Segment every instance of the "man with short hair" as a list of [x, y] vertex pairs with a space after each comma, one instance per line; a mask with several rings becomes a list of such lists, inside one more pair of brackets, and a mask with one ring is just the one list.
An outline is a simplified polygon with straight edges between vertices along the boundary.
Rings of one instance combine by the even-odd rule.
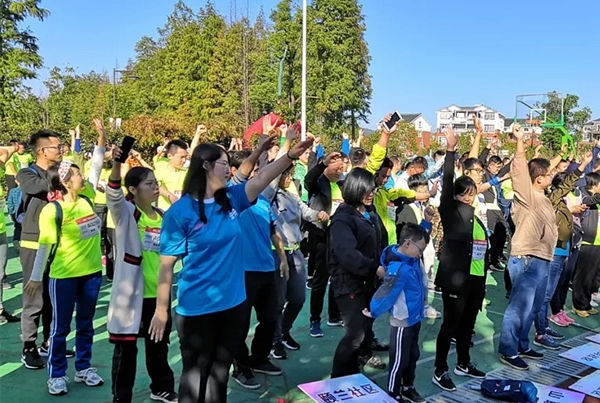
[[[23, 193], [23, 204], [25, 213], [22, 223], [22, 228], [20, 250], [20, 258], [23, 274], [23, 284], [27, 284], [31, 276], [38, 247], [39, 227], [39, 215], [42, 209], [47, 203], [48, 186], [47, 171], [49, 166], [62, 160], [62, 146], [58, 134], [45, 129], [38, 131], [31, 136], [30, 144], [35, 155], [35, 162], [30, 166], [21, 169], [17, 174], [17, 178]], [[23, 345], [22, 363], [29, 369], [40, 369], [45, 367], [45, 362], [40, 356], [36, 346], [39, 318], [42, 316], [44, 342], [41, 347], [43, 353], [48, 351], [47, 341], [50, 336], [50, 326], [52, 318], [52, 309], [48, 291], [48, 276], [46, 272], [43, 279], [44, 287], [43, 291], [32, 295], [26, 292], [22, 292], [22, 303], [21, 326]]]
[[183, 168], [188, 156], [187, 144], [181, 140], [176, 139], [169, 142], [165, 147], [168, 162], [159, 162], [155, 168], [155, 175], [160, 187], [159, 188], [160, 196], [158, 202], [158, 207], [164, 210], [166, 210], [176, 201], [180, 198], [183, 190], [183, 185], [187, 171]]
[[558, 237], [555, 212], [551, 202], [545, 195], [545, 191], [551, 184], [554, 174], [549, 170], [550, 162], [542, 158], [536, 158], [527, 163], [525, 145], [523, 141], [524, 133], [519, 124], [515, 124], [513, 134], [517, 141], [515, 156], [511, 165], [511, 176], [515, 193], [512, 215], [517, 228], [512, 239], [511, 256], [509, 260], [508, 267], [513, 286], [502, 324], [499, 348], [500, 362], [520, 370], [528, 370], [530, 366], [521, 358], [541, 359], [544, 355], [531, 349], [529, 345], [529, 332], [533, 323], [534, 313], [538, 311], [543, 302], [548, 279], [548, 274]]
[[408, 189], [408, 178], [413, 175], [422, 174], [427, 170], [428, 164], [426, 159], [421, 156], [417, 156], [410, 161], [406, 164], [406, 168], [402, 174], [398, 177], [395, 183], [395, 188]]

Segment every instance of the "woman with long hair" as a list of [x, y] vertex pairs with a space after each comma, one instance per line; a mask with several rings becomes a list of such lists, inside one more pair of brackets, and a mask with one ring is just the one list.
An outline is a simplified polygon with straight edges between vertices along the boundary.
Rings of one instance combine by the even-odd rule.
[[[159, 341], [163, 338], [168, 318], [171, 285], [174, 266], [179, 258], [183, 264], [178, 277], [178, 301], [176, 323], [179, 336], [183, 367], [179, 390], [179, 401], [183, 403], [194, 402], [225, 402], [227, 398], [227, 384], [230, 366], [239, 347], [241, 326], [244, 319], [242, 302], [246, 299], [243, 258], [240, 252], [239, 244], [242, 233], [239, 222], [239, 214], [251, 205], [262, 191], [312, 144], [312, 139], [298, 143], [283, 157], [268, 165], [249, 181], [238, 185], [226, 186], [230, 173], [228, 153], [221, 147], [210, 143], [201, 144], [194, 150], [181, 199], [174, 203], [164, 216], [160, 239], [160, 272], [156, 308], [150, 328], [152, 340]], [[268, 141], [273, 142], [276, 136], [271, 136]]]
[[113, 150], [114, 161], [106, 191], [106, 197], [108, 208], [114, 220], [117, 243], [114, 276], [108, 313], [108, 323], [109, 339], [114, 345], [112, 368], [112, 393], [115, 402], [128, 403], [132, 401], [132, 391], [136, 375], [137, 353], [137, 337], [144, 338], [146, 366], [150, 379], [151, 399], [166, 402], [177, 402], [177, 395], [174, 390], [174, 376], [168, 362], [168, 346], [171, 323], [170, 316], [165, 327], [164, 336], [158, 343], [150, 339], [148, 328], [156, 307], [156, 297], [160, 263], [159, 248], [160, 233], [163, 211], [153, 206], [159, 195], [159, 186], [152, 170], [141, 166], [131, 168], [125, 176], [124, 183], [127, 193], [125, 197], [121, 185], [121, 151], [118, 147]]

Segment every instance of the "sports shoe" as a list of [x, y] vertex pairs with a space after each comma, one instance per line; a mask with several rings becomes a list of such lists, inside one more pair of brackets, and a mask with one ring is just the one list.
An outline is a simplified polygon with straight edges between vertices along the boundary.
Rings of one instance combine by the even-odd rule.
[[600, 303], [600, 293], [598, 292], [594, 292], [596, 293], [593, 293], [591, 297], [592, 301], [594, 301], [598, 303]]
[[6, 309], [2, 309], [0, 312], [0, 324], [9, 323], [13, 323], [20, 322], [20, 318], [14, 316], [9, 313]]
[[557, 332], [551, 328], [549, 327], [547, 327], [545, 333], [545, 334], [553, 339], [557, 340], [561, 340], [565, 338], [565, 336]]
[[418, 393], [414, 387], [406, 387], [402, 390], [401, 395], [401, 397], [406, 401], [413, 403], [422, 403], [427, 401]]
[[591, 300], [590, 301], [590, 306], [593, 308], [595, 308], [599, 306], [597, 302], [596, 303], [593, 299]]
[[89, 386], [93, 387], [100, 386], [104, 383], [103, 379], [97, 374], [97, 369], [92, 367], [91, 367], [84, 370], [76, 371], [74, 378], [74, 382], [82, 382]]
[[259, 364], [253, 364], [252, 366], [252, 370], [257, 373], [263, 373], [261, 374], [271, 375], [275, 376], [280, 375], [283, 373], [282, 369], [272, 363], [268, 360], [264, 362]]
[[25, 367], [29, 369], [43, 369], [45, 366], [45, 361], [41, 358], [39, 353], [36, 347], [32, 347], [28, 349], [23, 349], [21, 360]]
[[66, 376], [61, 376], [63, 377], [49, 378], [47, 382], [48, 392], [52, 395], [65, 395], [68, 391], [67, 385], [68, 379]]
[[563, 311], [562, 311], [558, 313], [550, 316], [549, 320], [556, 325], [560, 327], [566, 327], [570, 325], [570, 322], [568, 321], [561, 315]]
[[310, 324], [310, 336], [313, 337], [323, 337], [324, 334], [323, 333], [321, 329], [320, 321], [312, 321]]
[[568, 316], [567, 312], [563, 310], [561, 310], [559, 314], [568, 322], [571, 324], [575, 322], [576, 321], [569, 316]]
[[270, 354], [272, 358], [279, 359], [287, 359], [287, 353], [282, 342], [278, 341], [273, 344]]
[[459, 365], [457, 363], [457, 365], [454, 370], [454, 374], [458, 375], [459, 376], [466, 376], [479, 379], [483, 379], [486, 377], [486, 373], [478, 369], [471, 363], [470, 362], [467, 366]]
[[376, 351], [381, 352], [389, 351], [389, 345], [387, 344], [381, 343], [377, 338], [373, 338], [371, 342], [369, 347], [372, 351]]
[[172, 391], [166, 391], [155, 394], [153, 393], [150, 394], [150, 399], [153, 400], [161, 401], [167, 403], [177, 403], [178, 401], [178, 396], [176, 392]]
[[367, 366], [373, 368], [382, 370], [386, 368], [386, 364], [378, 357], [374, 355], [370, 356], [365, 356], [359, 357], [359, 362], [360, 362], [365, 366]]
[[599, 310], [595, 308], [592, 308], [586, 312], [590, 315], [595, 315], [599, 313]]
[[518, 356], [536, 360], [540, 360], [544, 357], [543, 353], [538, 352], [530, 348], [528, 350], [521, 352], [518, 353]]
[[[44, 357], [47, 357], [49, 354], [49, 343], [47, 342], [43, 342], [40, 346], [39, 350], [39, 354]], [[65, 354], [66, 358], [71, 358], [75, 357], [75, 351], [70, 349], [65, 349]]]
[[439, 374], [435, 370], [432, 378], [432, 382], [439, 387], [444, 390], [449, 391], [456, 391], [456, 387], [447, 371], [442, 372], [444, 373]]
[[524, 371], [529, 370], [529, 366], [528, 365], [523, 359], [518, 356], [514, 357], [512, 357], [501, 355], [499, 359], [500, 361], [501, 362], [513, 368]]
[[327, 321], [327, 325], [331, 327], [343, 327], [344, 324], [342, 319], [330, 319]]
[[252, 371], [243, 371], [239, 373], [234, 373], [232, 377], [234, 381], [243, 387], [247, 389], [254, 390], [260, 388], [261, 384], [257, 382]]
[[433, 307], [429, 305], [425, 308], [424, 316], [429, 319], [438, 319], [442, 317], [441, 313]]
[[301, 346], [297, 341], [293, 339], [289, 333], [285, 334], [283, 334], [282, 338], [282, 342], [284, 346], [290, 350], [296, 350], [300, 349]]
[[590, 314], [588, 311], [584, 310], [579, 310], [573, 307], [572, 312], [575, 314], [581, 317], [586, 318], [590, 316]]
[[543, 335], [536, 335], [533, 341], [533, 344], [544, 348], [552, 350], [556, 350], [560, 349], [560, 344], [558, 343], [552, 338], [545, 334]]

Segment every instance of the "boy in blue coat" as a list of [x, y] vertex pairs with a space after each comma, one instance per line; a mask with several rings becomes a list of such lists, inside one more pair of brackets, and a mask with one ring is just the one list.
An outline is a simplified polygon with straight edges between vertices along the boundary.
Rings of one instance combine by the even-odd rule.
[[374, 295], [370, 304], [370, 312], [365, 309], [364, 314], [368, 316], [376, 317], [386, 312], [390, 313], [391, 332], [390, 337], [388, 394], [400, 401], [421, 402], [425, 401], [414, 388], [414, 384], [416, 364], [420, 354], [418, 343], [418, 337], [424, 313], [427, 291], [427, 277], [421, 262], [423, 252], [429, 242], [429, 234], [425, 228], [431, 229], [430, 222], [422, 221], [421, 226], [410, 223], [405, 224], [398, 237], [399, 244], [390, 246], [384, 249], [380, 261], [382, 266], [387, 270], [383, 283]]

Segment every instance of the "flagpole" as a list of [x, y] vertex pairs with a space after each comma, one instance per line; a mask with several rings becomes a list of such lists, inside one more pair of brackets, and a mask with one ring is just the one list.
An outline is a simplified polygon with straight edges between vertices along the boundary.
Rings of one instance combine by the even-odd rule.
[[303, 8], [302, 31], [302, 73], [301, 96], [301, 139], [302, 141], [306, 140], [306, 89], [307, 61], [306, 63], [307, 57], [307, 0], [303, 0]]

